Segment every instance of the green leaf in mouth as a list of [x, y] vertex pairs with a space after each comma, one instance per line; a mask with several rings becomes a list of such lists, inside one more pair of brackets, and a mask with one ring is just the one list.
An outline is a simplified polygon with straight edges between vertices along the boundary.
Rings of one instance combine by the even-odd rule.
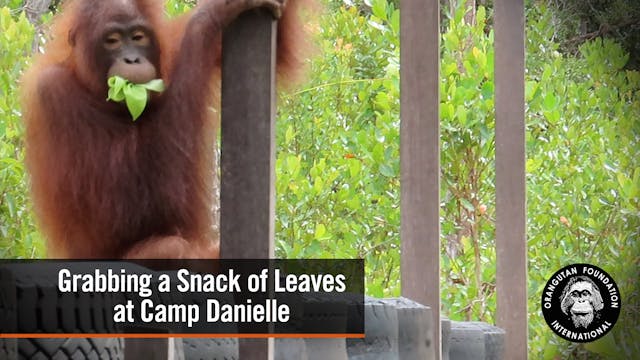
[[119, 76], [113, 76], [108, 79], [109, 92], [108, 90], [108, 100], [119, 102], [125, 101], [127, 107], [134, 121], [138, 119], [144, 110], [148, 101], [148, 95], [147, 91], [161, 92], [164, 91], [164, 84], [162, 79], [155, 79], [143, 84], [135, 84]]

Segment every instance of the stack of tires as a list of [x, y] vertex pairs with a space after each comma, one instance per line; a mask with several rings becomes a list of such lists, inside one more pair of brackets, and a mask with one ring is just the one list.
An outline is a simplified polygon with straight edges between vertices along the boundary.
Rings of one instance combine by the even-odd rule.
[[[276, 360], [391, 360], [434, 359], [436, 350], [433, 337], [434, 328], [431, 309], [406, 298], [378, 299], [365, 297], [364, 313], [337, 311], [333, 304], [326, 303], [320, 298], [311, 306], [304, 306], [305, 314], [318, 321], [349, 324], [365, 320], [365, 337], [353, 339], [276, 339], [274, 355]], [[61, 263], [51, 263], [51, 271], [43, 271], [40, 265], [37, 272], [24, 263], [0, 267], [0, 321], [4, 327], [23, 333], [97, 333], [112, 333], [110, 317], [115, 301], [121, 302], [118, 294], [86, 294], [68, 293], [58, 296], [56, 270]], [[0, 360], [27, 359], [48, 360], [85, 359], [108, 360], [125, 360], [125, 342], [119, 338], [64, 338], [60, 339], [0, 339]], [[502, 359], [504, 340], [504, 331], [488, 324], [476, 322], [452, 322], [443, 318], [442, 325], [443, 360], [457, 360], [478, 359], [497, 360]], [[238, 339], [213, 338], [175, 339], [173, 350], [174, 360], [238, 360]], [[63, 266], [83, 270], [96, 265], [87, 263], [67, 263]], [[86, 300], [83, 296], [92, 296], [91, 302]], [[136, 271], [136, 265], [132, 264], [130, 271]], [[99, 306], [88, 307], [88, 303]]]

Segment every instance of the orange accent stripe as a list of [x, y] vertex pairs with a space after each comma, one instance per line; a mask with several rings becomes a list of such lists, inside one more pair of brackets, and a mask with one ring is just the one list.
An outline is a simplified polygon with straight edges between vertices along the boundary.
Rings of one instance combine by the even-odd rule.
[[317, 334], [313, 333], [297, 334], [266, 334], [262, 333], [248, 334], [235, 334], [231, 333], [223, 334], [210, 334], [206, 333], [184, 334], [159, 333], [139, 334], [124, 333], [100, 334], [68, 333], [70, 334], [48, 333], [19, 334], [13, 333], [6, 333], [0, 334], [0, 338], [364, 338], [366, 334]]

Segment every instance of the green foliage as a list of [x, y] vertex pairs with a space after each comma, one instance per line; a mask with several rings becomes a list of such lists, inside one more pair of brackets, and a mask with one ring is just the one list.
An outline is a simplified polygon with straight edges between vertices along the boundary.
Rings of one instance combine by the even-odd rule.
[[[538, 1], [528, 8], [526, 96], [529, 275], [528, 279], [530, 354], [531, 359], [640, 358], [640, 311], [640, 298], [637, 281], [640, 276], [640, 147], [640, 73], [624, 70], [629, 58], [623, 47], [609, 40], [586, 41], [574, 55], [561, 54], [553, 14]], [[365, 3], [330, 1], [328, 16], [322, 16], [314, 29], [319, 56], [310, 61], [309, 83], [306, 88], [282, 96], [277, 130], [276, 233], [277, 256], [291, 258], [365, 258], [367, 294], [390, 297], [400, 294], [399, 189], [399, 17], [396, 1], [372, 0]], [[495, 320], [494, 179], [494, 106], [493, 41], [490, 12], [479, 6], [471, 25], [460, 5], [451, 12], [442, 35], [441, 92], [442, 312], [452, 319]], [[39, 257], [43, 252], [29, 214], [16, 85], [29, 55], [34, 30], [23, 17], [4, 9], [0, 13], [0, 253], [0, 257]], [[547, 278], [564, 264], [588, 261], [606, 269], [617, 281], [623, 295], [621, 318], [610, 335], [589, 345], [570, 344], [553, 335], [541, 316], [539, 298]], [[183, 1], [170, 0], [166, 9], [173, 17], [191, 6]]]
[[638, 145], [640, 138], [640, 73], [623, 70], [629, 56], [621, 46], [609, 40], [596, 39], [581, 46], [579, 57], [564, 57], [554, 50], [531, 42], [548, 30], [546, 26], [550, 15], [541, 8], [531, 15], [529, 48], [538, 47], [538, 53], [528, 58], [530, 72], [527, 78], [527, 146], [529, 254], [530, 329], [533, 351], [545, 353], [546, 358], [553, 358], [553, 348], [563, 348], [565, 356], [577, 357], [586, 347], [568, 346], [545, 328], [537, 302], [540, 291], [554, 270], [571, 262], [589, 262], [601, 266], [617, 280], [626, 306], [609, 342], [614, 342], [621, 358], [638, 358], [640, 354], [636, 324], [640, 323], [638, 286], [640, 255], [639, 233], [640, 223], [640, 155]]
[[[638, 258], [639, 211], [638, 206], [638, 73], [622, 70], [628, 56], [619, 46], [609, 41], [595, 41], [584, 44], [578, 57], [562, 57], [554, 38], [551, 14], [544, 7], [530, 8], [527, 49], [527, 148], [529, 241], [530, 349], [532, 358], [574, 357], [610, 353], [612, 343], [630, 359], [638, 352], [632, 340], [639, 335], [630, 325], [638, 322], [636, 282]], [[323, 18], [318, 36], [323, 56], [312, 63], [311, 85], [303, 91], [285, 97], [280, 112], [277, 175], [277, 255], [287, 257], [364, 257], [367, 261], [367, 293], [378, 296], [399, 294], [399, 229], [397, 146], [398, 119], [397, 86], [398, 46], [394, 7], [372, 2], [370, 11], [361, 11], [362, 7], [341, 7], [329, 18]], [[442, 288], [444, 313], [452, 318], [492, 321], [495, 313], [494, 184], [493, 36], [486, 11], [479, 7], [473, 24], [467, 24], [461, 7], [452, 14], [442, 38], [441, 91], [442, 199]], [[548, 276], [564, 264], [581, 261], [593, 262], [607, 269], [618, 281], [630, 310], [623, 315], [612, 336], [588, 346], [569, 345], [555, 337], [541, 318], [538, 295]]]
[[640, 40], [640, 2], [625, 0], [566, 0], [562, 1], [550, 0], [538, 0], [539, 5], [548, 4], [553, 10], [554, 31], [563, 51], [575, 53], [584, 42], [599, 37], [616, 40], [630, 55], [630, 60], [627, 66], [634, 69], [640, 69], [640, 48], [638, 44]]
[[442, 216], [441, 226], [443, 253], [441, 270], [443, 302], [447, 304], [446, 312], [454, 319], [493, 321], [493, 314], [495, 307], [495, 250], [493, 225], [494, 209], [494, 126], [495, 120], [493, 66], [494, 60], [493, 35], [484, 31], [487, 19], [486, 8], [478, 7], [474, 24], [466, 24], [464, 6], [459, 6], [448, 21], [448, 27], [442, 38], [443, 46], [441, 68], [441, 152]]
[[28, 189], [23, 162], [23, 148], [21, 140], [23, 133], [20, 117], [18, 89], [18, 81], [22, 71], [27, 64], [34, 34], [33, 28], [22, 14], [14, 17], [8, 7], [1, 7], [0, 12], [0, 169], [0, 258], [11, 257], [36, 257], [42, 255], [43, 247], [32, 221], [30, 214], [30, 207], [27, 200]]
[[4, 7], [11, 9], [19, 9], [23, 2], [23, 0], [0, 0], [0, 8], [6, 8]]
[[337, 8], [331, 15], [321, 18], [316, 36], [322, 56], [312, 60], [309, 88], [283, 97], [279, 115], [278, 136], [276, 223], [277, 255], [281, 257], [366, 258], [367, 292], [378, 297], [397, 294], [399, 290], [399, 176], [399, 114], [398, 49], [399, 11], [382, 0], [371, 2], [371, 15], [364, 15], [354, 6]]
[[167, 0], [165, 4], [165, 8], [167, 12], [167, 14], [171, 17], [177, 16], [186, 12], [192, 8], [196, 4], [196, 0]]

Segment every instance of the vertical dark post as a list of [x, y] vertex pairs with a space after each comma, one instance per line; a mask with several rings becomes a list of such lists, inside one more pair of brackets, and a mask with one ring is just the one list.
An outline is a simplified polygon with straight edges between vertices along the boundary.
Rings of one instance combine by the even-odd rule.
[[496, 111], [496, 213], [497, 281], [497, 324], [506, 330], [504, 359], [527, 359], [527, 262], [526, 229], [525, 142], [524, 98], [524, 7], [523, 0], [496, 0], [494, 4], [495, 14], [495, 69]]
[[439, 0], [404, 0], [400, 2], [401, 12], [401, 192], [401, 231], [402, 251], [401, 270], [402, 292], [404, 296], [431, 307], [434, 321], [434, 339], [436, 346], [436, 359], [441, 359], [440, 324], [440, 298], [439, 269], [440, 265], [439, 228], [439, 59]]
[[[261, 10], [244, 13], [228, 27], [223, 36], [222, 88], [221, 101], [221, 216], [220, 225], [222, 258], [272, 258], [274, 253], [274, 229], [275, 189], [274, 185], [275, 149], [274, 129], [275, 115], [275, 70], [276, 22], [268, 11]], [[240, 359], [273, 359], [273, 354], [269, 341], [262, 339], [240, 339]]]

